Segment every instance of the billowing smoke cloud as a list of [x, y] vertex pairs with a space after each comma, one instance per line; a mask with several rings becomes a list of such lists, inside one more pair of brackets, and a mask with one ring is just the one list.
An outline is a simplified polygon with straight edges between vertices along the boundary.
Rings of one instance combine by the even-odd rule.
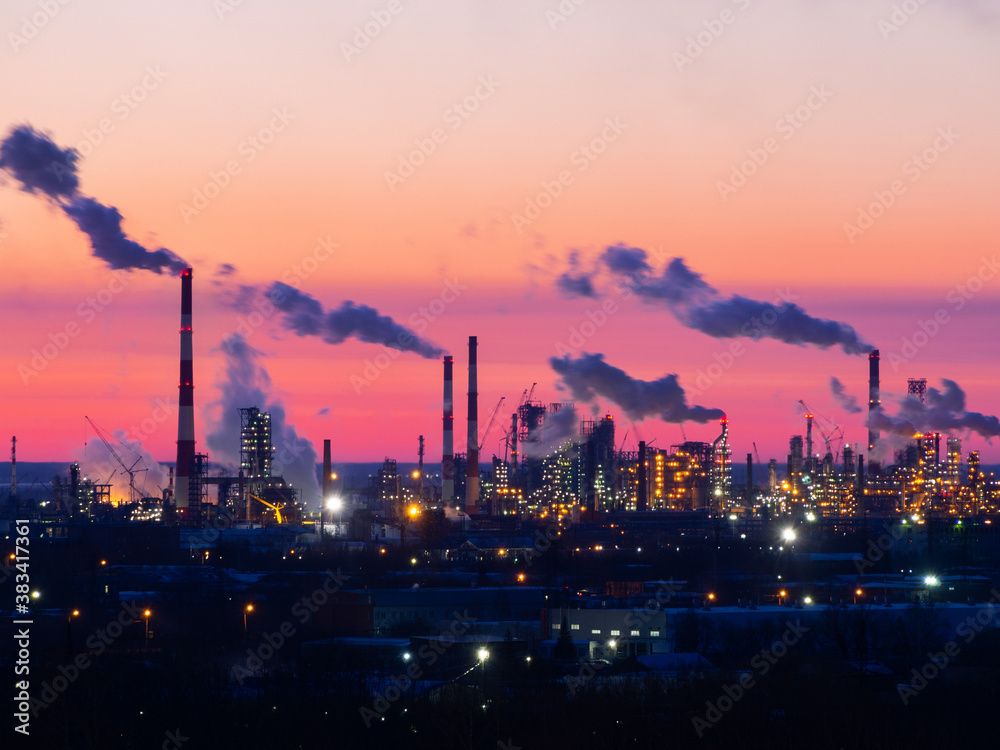
[[121, 228], [122, 217], [119, 211], [79, 192], [79, 180], [77, 172], [78, 154], [72, 149], [61, 149], [46, 135], [35, 130], [28, 124], [13, 129], [0, 146], [0, 167], [10, 173], [20, 182], [22, 190], [34, 194], [42, 194], [59, 206], [89, 238], [94, 255], [115, 269], [180, 272], [188, 265], [183, 259], [165, 248], [150, 251], [125, 235]]
[[[130, 437], [126, 430], [113, 430], [112, 435], [119, 444], [115, 450], [133, 472], [137, 500], [149, 496], [159, 498], [161, 494], [160, 490], [168, 487], [168, 470], [161, 466], [143, 446], [141, 442]], [[128, 501], [130, 497], [130, 483], [128, 474], [100, 439], [95, 436], [88, 441], [84, 450], [77, 458], [84, 476], [96, 482], [112, 484], [112, 502]]]
[[283, 314], [283, 326], [301, 336], [319, 336], [328, 344], [338, 344], [349, 338], [355, 338], [364, 342], [380, 344], [404, 351], [414, 352], [425, 358], [435, 358], [444, 353], [442, 349], [369, 306], [356, 304], [351, 301], [344, 301], [338, 309], [325, 310], [320, 302], [306, 293], [282, 282], [274, 282], [266, 294], [275, 308]]
[[224, 376], [217, 385], [219, 397], [208, 406], [210, 416], [206, 442], [215, 463], [228, 465], [235, 476], [240, 463], [240, 409], [255, 406], [271, 415], [272, 441], [275, 450], [272, 472], [302, 491], [303, 502], [311, 503], [321, 496], [316, 473], [317, 455], [311, 442], [300, 436], [288, 420], [284, 407], [273, 395], [271, 379], [266, 369], [259, 363], [262, 353], [252, 347], [239, 335], [233, 335], [223, 341], [221, 349], [225, 356]]
[[1000, 436], [1000, 419], [994, 416], [966, 410], [966, 399], [964, 391], [952, 380], [942, 378], [943, 390], [932, 387], [927, 388], [925, 405], [916, 395], [908, 395], [901, 401], [898, 413], [894, 416], [881, 409], [874, 411], [868, 419], [869, 426], [888, 433], [909, 438], [918, 433], [934, 432], [955, 433], [970, 431], [978, 434], [988, 440]]
[[634, 379], [622, 370], [607, 364], [603, 359], [603, 355], [583, 353], [578, 359], [572, 359], [568, 356], [561, 358], [554, 357], [550, 359], [550, 364], [570, 390], [575, 400], [591, 402], [600, 397], [617, 404], [629, 418], [636, 421], [651, 417], [656, 417], [671, 423], [690, 421], [704, 423], [725, 416], [722, 410], [687, 405], [685, 391], [680, 385], [676, 374], [669, 374], [655, 381], [645, 381]]
[[833, 376], [830, 383], [832, 395], [844, 411], [850, 414], [860, 413], [862, 409], [859, 405], [855, 396], [847, 394], [845, 388], [839, 379]]
[[725, 298], [699, 274], [687, 267], [682, 258], [673, 258], [657, 276], [654, 272], [645, 250], [618, 245], [607, 248], [599, 258], [598, 267], [591, 271], [581, 270], [579, 260], [571, 256], [571, 268], [556, 280], [557, 287], [566, 296], [599, 296], [594, 287], [594, 280], [603, 270], [620, 280], [624, 278], [631, 291], [648, 302], [664, 304], [674, 317], [685, 326], [717, 338], [770, 338], [794, 345], [812, 345], [824, 348], [839, 346], [848, 354], [865, 354], [873, 348], [849, 325], [842, 322], [813, 317], [791, 301], [780, 297], [773, 304], [737, 295]]
[[594, 273], [581, 270], [578, 251], [571, 251], [569, 258], [570, 269], [557, 276], [555, 284], [566, 297], [596, 297], [596, 291], [593, 285]]
[[573, 440], [577, 433], [579, 420], [574, 406], [566, 405], [556, 411], [551, 411], [547, 413], [540, 427], [530, 433], [528, 439], [521, 444], [522, 455], [526, 458], [540, 458], [548, 456], [557, 451], [564, 448], [568, 442]]

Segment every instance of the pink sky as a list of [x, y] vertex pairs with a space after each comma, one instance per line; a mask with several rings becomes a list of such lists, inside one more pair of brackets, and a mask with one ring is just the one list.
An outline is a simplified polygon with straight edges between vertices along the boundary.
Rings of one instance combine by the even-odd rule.
[[[108, 1], [66, 4], [29, 39], [22, 27], [39, 6], [19, 0], [9, 3], [0, 70], [6, 129], [28, 121], [62, 145], [82, 145], [81, 189], [123, 212], [126, 232], [140, 243], [169, 248], [195, 265], [195, 393], [200, 437], [222, 361], [215, 348], [240, 322], [211, 276], [221, 262], [238, 267], [227, 283], [269, 284], [310, 257], [319, 237], [340, 247], [296, 286], [333, 308], [348, 298], [406, 323], [450, 281], [468, 287], [423, 334], [456, 356], [456, 394], [465, 394], [466, 336], [480, 338], [480, 414], [487, 418], [501, 395], [513, 404], [533, 381], [542, 400], [561, 400], [548, 359], [595, 302], [560, 299], [551, 284], [573, 248], [589, 259], [616, 242], [681, 257], [721, 292], [771, 301], [777, 289], [791, 289], [807, 313], [848, 323], [882, 350], [884, 391], [901, 393], [907, 377], [951, 378], [966, 391], [969, 410], [996, 414], [994, 325], [1000, 304], [1000, 278], [990, 278], [960, 311], [947, 295], [982, 269], [996, 251], [1000, 105], [996, 89], [998, 22], [989, 3], [926, 4], [890, 34], [891, 2], [841, 2], [585, 3], [553, 30], [545, 13], [559, 3], [408, 3], [349, 61], [340, 46], [390, 3], [243, 3], [221, 19], [207, 0], [153, 6]], [[148, 417], [155, 399], [176, 399], [179, 283], [141, 271], [90, 321], [76, 309], [107, 287], [111, 274], [64, 215], [8, 180], [0, 188], [3, 313], [8, 322], [2, 356], [3, 424], [18, 440], [21, 460], [69, 459], [82, 444], [84, 413], [109, 429], [126, 429]], [[251, 334], [293, 425], [316, 444], [331, 437], [338, 460], [415, 459], [418, 434], [426, 435], [428, 457], [440, 455], [441, 362], [406, 353], [358, 395], [350, 382], [382, 348], [354, 341], [333, 347], [283, 331], [274, 318]], [[763, 458], [785, 458], [788, 436], [804, 432], [798, 399], [845, 427], [848, 442], [865, 442], [863, 419], [840, 412], [829, 392], [834, 375], [864, 404], [868, 366], [863, 357], [763, 340], [747, 343], [747, 353], [694, 403], [727, 411], [737, 459], [756, 441]], [[683, 327], [665, 311], [632, 299], [582, 347], [645, 381], [676, 373], [687, 388], [728, 344]], [[952, 320], [895, 373], [886, 358], [942, 307]], [[27, 385], [17, 370], [71, 321], [80, 333]], [[511, 217], [565, 170], [572, 178], [539, 217], [519, 232]], [[898, 180], [900, 188], [882, 217], [851, 243], [843, 226]], [[195, 216], [181, 208], [231, 161], [239, 168], [228, 185]], [[438, 127], [444, 137], [401, 185], [385, 177]], [[773, 138], [767, 160], [724, 200], [719, 183]], [[162, 460], [173, 460], [176, 424], [170, 420], [148, 435], [145, 446]], [[726, 11], [730, 20], [689, 65], [674, 57]], [[665, 446], [680, 440], [680, 428], [650, 419], [629, 432]], [[591, 161], [579, 149], [606, 133], [609, 119], [623, 126]], [[258, 152], [246, 139], [276, 122], [282, 127]], [[966, 445], [999, 462], [999, 449], [976, 437]], [[716, 426], [685, 426], [691, 439], [714, 439]], [[102, 141], [90, 148], [87, 137], [107, 117]], [[488, 460], [500, 436], [495, 431], [482, 451]]]

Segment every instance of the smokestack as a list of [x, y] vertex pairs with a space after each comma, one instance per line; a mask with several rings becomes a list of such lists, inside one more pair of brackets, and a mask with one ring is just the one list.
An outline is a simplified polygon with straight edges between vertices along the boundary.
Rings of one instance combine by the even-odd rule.
[[753, 454], [748, 452], [746, 466], [747, 470], [746, 483], [746, 504], [747, 516], [749, 519], [752, 508], [753, 480]]
[[[18, 486], [17, 488], [16, 451], [16, 436], [13, 436], [11, 443], [11, 480], [10, 497], [13, 502], [16, 503], [17, 494]], [[13, 509], [16, 510], [16, 504]]]
[[477, 336], [469, 336], [469, 381], [468, 404], [468, 437], [466, 487], [466, 513], [470, 515], [478, 513], [479, 493], [479, 467], [478, 422], [477, 359]]
[[[869, 355], [869, 423], [874, 412], [880, 409], [879, 354], [879, 350], [872, 350]], [[869, 427], [867, 456], [868, 462], [868, 472], [876, 470], [877, 462], [875, 454], [875, 446], [880, 436], [878, 431]]]
[[331, 439], [324, 439], [323, 450], [323, 478], [322, 487], [321, 510], [328, 500], [331, 494], [332, 488], [332, 464]]
[[419, 435], [419, 446], [418, 453], [419, 457], [418, 470], [418, 490], [420, 501], [422, 503], [424, 499], [424, 435]]
[[806, 463], [807, 471], [812, 475], [815, 471], [813, 460], [813, 450], [812, 429], [814, 416], [811, 414], [806, 414], [807, 427], [806, 436], [806, 448], [807, 454]]
[[180, 515], [187, 516], [189, 503], [189, 480], [195, 453], [193, 393], [192, 297], [192, 268], [187, 268], [181, 272], [182, 290], [180, 340], [180, 370], [175, 500], [175, 505]]
[[647, 461], [646, 445], [645, 441], [639, 441], [638, 448], [638, 465], [637, 469], [638, 473], [636, 511], [647, 511], [647, 498], [648, 494], [647, 485], [647, 469], [646, 465]]
[[453, 431], [453, 356], [444, 356], [443, 432], [442, 481], [442, 502], [446, 504], [452, 503], [454, 499], [454, 454]]

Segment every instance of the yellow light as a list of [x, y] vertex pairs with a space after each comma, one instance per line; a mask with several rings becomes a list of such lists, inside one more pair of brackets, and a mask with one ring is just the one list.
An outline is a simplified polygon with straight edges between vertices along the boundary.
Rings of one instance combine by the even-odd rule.
[[862, 589], [857, 589], [855, 593], [859, 596], [863, 595], [863, 593]]
[[525, 575], [524, 573], [520, 573], [519, 575], [518, 573], [517, 579], [518, 581], [523, 582], [525, 579]]
[[149, 617], [151, 615], [151, 611], [147, 609], [147, 610], [144, 611], [144, 615], [147, 617]]
[[779, 594], [781, 597], [785, 597], [787, 595], [785, 590], [781, 590], [779, 593]]
[[251, 612], [254, 610], [254, 606], [252, 604], [248, 604], [247, 606], [246, 604], [246, 610], [247, 612]]
[[333, 472], [331, 474], [331, 480], [337, 480], [338, 477], [337, 473]]
[[414, 505], [409, 507], [408, 512], [410, 516], [414, 517], [420, 513], [420, 508]]
[[72, 613], [73, 616], [79, 616], [80, 613], [79, 610], [73, 610]]
[[714, 593], [709, 593], [708, 598], [710, 600], [714, 600], [715, 598], [715, 597]]
[[420, 473], [418, 470], [414, 470], [412, 473], [413, 478], [416, 479], [420, 477]]

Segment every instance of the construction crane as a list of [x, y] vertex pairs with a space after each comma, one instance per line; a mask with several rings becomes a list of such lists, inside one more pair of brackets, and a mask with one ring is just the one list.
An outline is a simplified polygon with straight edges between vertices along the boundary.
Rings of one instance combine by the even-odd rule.
[[[127, 466], [111, 444], [109, 440], [100, 428], [85, 414], [85, 418], [111, 454], [114, 458], [122, 467], [129, 478], [129, 502], [135, 502], [137, 493], [141, 494], [135, 485], [135, 466], [143, 460], [140, 455], [131, 466]], [[117, 472], [112, 472], [112, 477]], [[144, 468], [139, 471], [147, 471]]]
[[813, 414], [821, 418], [833, 426], [831, 433], [827, 433], [818, 423], [816, 426], [825, 442], [827, 453], [833, 455], [835, 461], [840, 452], [839, 446], [835, 455], [831, 447], [831, 440], [836, 439], [843, 439], [844, 435], [842, 428], [830, 419], [811, 410], [804, 401], [800, 399], [799, 402], [806, 411], [807, 414]]
[[251, 493], [248, 493], [250, 497], [258, 501], [274, 510], [276, 518], [278, 524], [282, 524], [284, 522], [280, 511], [286, 506], [282, 505], [274, 505]]
[[492, 414], [478, 446], [480, 451], [483, 447], [495, 421], [498, 412], [504, 402], [505, 397], [501, 397]]
[[764, 481], [762, 463], [760, 456], [759, 451], [754, 440], [752, 443], [756, 460], [758, 467], [758, 474], [759, 484], [763, 490], [764, 485]]

